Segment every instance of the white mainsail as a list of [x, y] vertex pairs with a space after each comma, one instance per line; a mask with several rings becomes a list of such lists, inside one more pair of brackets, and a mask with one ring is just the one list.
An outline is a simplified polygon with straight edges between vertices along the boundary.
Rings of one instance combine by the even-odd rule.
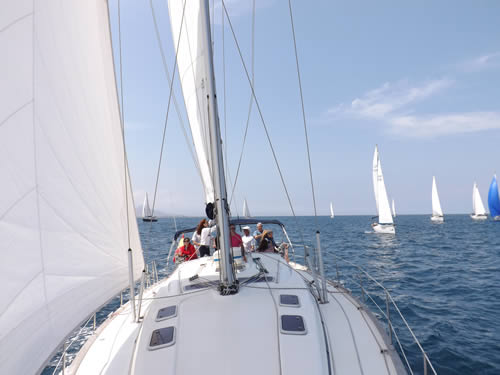
[[334, 203], [330, 202], [330, 211], [331, 215], [330, 215], [333, 220], [334, 217], [334, 213], [333, 204]]
[[0, 372], [7, 374], [32, 374], [41, 372], [45, 363], [67, 335], [93, 312], [128, 285], [128, 247], [132, 249], [135, 279], [139, 278], [144, 266], [128, 173], [125, 167], [123, 143], [115, 81], [107, 5], [107, 1], [32, 1], [3, 1], [0, 19], [0, 145], [0, 174], [2, 178], [0, 200], [0, 242], [2, 246], [2, 259], [0, 263], [0, 284], [3, 288], [0, 304]]
[[245, 198], [243, 206], [243, 216], [246, 218], [250, 218], [251, 216], [248, 206], [247, 200]]
[[392, 200], [392, 211], [393, 217], [396, 217], [395, 202], [393, 198]]
[[206, 203], [214, 202], [214, 188], [210, 147], [209, 119], [208, 117], [207, 82], [209, 75], [208, 68], [204, 62], [204, 56], [208, 53], [204, 40], [207, 29], [204, 18], [200, 16], [200, 1], [173, 1], [169, 0], [168, 5], [173, 39], [176, 45], [178, 70], [191, 132], [204, 189]]
[[375, 148], [372, 165], [372, 177], [374, 192], [376, 204], [377, 213], [378, 213], [379, 207], [378, 208], [379, 203], [378, 198], [378, 165], [379, 159], [378, 146], [375, 147]]
[[443, 212], [441, 207], [437, 189], [436, 181], [435, 176], [433, 176], [432, 189], [432, 216], [437, 216], [441, 217], [443, 216]]
[[381, 164], [379, 158], [377, 169], [377, 192], [378, 198], [376, 198], [378, 201], [378, 208], [379, 224], [393, 224], [393, 219], [386, 190]]
[[142, 216], [143, 218], [147, 217], [151, 217], [152, 215], [151, 209], [149, 204], [148, 195], [146, 191], [145, 198], [143, 203]]
[[476, 182], [474, 182], [473, 191], [473, 211], [475, 215], [486, 215], [486, 211], [481, 198]]

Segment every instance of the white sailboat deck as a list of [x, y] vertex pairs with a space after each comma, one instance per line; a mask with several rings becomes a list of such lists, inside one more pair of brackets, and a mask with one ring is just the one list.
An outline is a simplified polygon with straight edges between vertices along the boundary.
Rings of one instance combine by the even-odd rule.
[[[179, 374], [329, 374], [351, 374], [388, 374], [405, 373], [400, 361], [373, 317], [349, 294], [342, 288], [329, 287], [329, 303], [318, 304], [310, 289], [311, 276], [308, 272], [291, 268], [278, 254], [253, 253], [238, 274], [240, 282], [240, 293], [223, 297], [211, 282], [219, 279], [212, 256], [184, 263], [175, 270], [170, 277], [149, 290], [144, 296], [143, 306], [144, 318], [140, 323], [133, 323], [128, 304], [109, 319], [91, 340], [93, 344], [82, 350], [69, 369], [71, 374], [146, 374], [150, 373]], [[156, 349], [150, 347], [153, 331], [166, 327], [176, 327], [172, 342]], [[284, 332], [281, 323], [282, 315], [300, 315], [304, 322], [305, 332]], [[170, 306], [177, 306], [176, 315], [157, 322], [158, 310]], [[279, 303], [282, 294], [298, 296], [299, 306], [286, 306]], [[264, 279], [259, 263], [268, 271]], [[196, 274], [199, 278], [189, 281]]]

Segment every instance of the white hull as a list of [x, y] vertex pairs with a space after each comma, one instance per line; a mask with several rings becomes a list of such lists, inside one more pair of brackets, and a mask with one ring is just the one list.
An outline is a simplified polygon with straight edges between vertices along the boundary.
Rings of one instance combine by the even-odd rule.
[[470, 217], [474, 220], [486, 220], [488, 216], [486, 215], [481, 215], [471, 214]]
[[371, 225], [375, 233], [388, 234], [395, 234], [395, 228], [393, 224], [380, 224], [376, 223]]
[[[212, 256], [183, 263], [168, 278], [144, 293], [144, 319], [139, 323], [131, 322], [129, 305], [112, 315], [82, 349], [66, 373], [71, 374], [200, 374], [213, 375], [254, 374], [329, 374], [329, 368], [336, 374], [356, 374], [368, 369], [370, 374], [407, 374], [397, 354], [376, 318], [344, 288], [333, 283], [327, 284], [329, 303], [319, 304], [309, 288], [313, 277], [303, 266], [291, 267], [278, 254], [254, 253], [248, 255], [263, 265], [272, 279], [266, 282], [243, 281], [238, 294], [231, 296], [221, 296], [214, 286], [198, 289], [192, 287], [219, 278]], [[153, 330], [175, 326], [175, 336], [172, 344], [152, 349], [150, 345]], [[303, 317], [305, 331], [298, 334], [284, 332], [279, 318], [284, 315], [298, 315]], [[260, 274], [256, 262], [249, 258], [244, 269], [237, 273], [240, 280]], [[177, 306], [178, 311], [174, 317], [157, 321], [158, 310], [168, 306]], [[282, 293], [298, 296], [299, 306], [287, 306], [280, 303]], [[220, 361], [220, 353], [224, 353], [223, 366]], [[196, 273], [200, 279], [189, 280]]]
[[443, 223], [444, 221], [444, 217], [442, 216], [431, 216], [431, 221], [437, 223]]

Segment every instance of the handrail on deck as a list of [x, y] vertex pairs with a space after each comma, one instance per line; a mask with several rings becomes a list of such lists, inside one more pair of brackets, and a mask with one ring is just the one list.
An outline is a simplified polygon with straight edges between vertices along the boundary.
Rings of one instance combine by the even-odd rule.
[[[393, 335], [403, 356], [406, 365], [411, 374], [414, 373], [409, 363], [405, 350], [404, 350], [393, 324], [394, 318], [391, 318], [390, 311], [390, 305], [392, 305], [404, 324], [407, 330], [410, 334], [421, 353], [423, 361], [423, 369], [424, 375], [428, 374], [429, 367], [434, 375], [438, 375], [427, 354], [400, 310], [390, 292], [378, 281], [366, 271], [354, 263], [346, 259], [339, 256], [335, 256], [336, 259], [346, 263], [355, 268], [359, 271], [359, 281], [352, 277], [346, 276], [346, 279], [350, 280], [360, 288], [362, 302], [366, 303], [367, 296], [378, 309], [382, 315], [387, 320], [389, 337], [392, 345], [394, 341]], [[386, 307], [385, 310], [376, 302], [363, 285], [363, 280], [362, 275], [364, 275], [376, 286], [382, 290], [385, 298]], [[336, 261], [337, 273], [337, 284], [342, 285], [337, 263]]]
[[[85, 328], [92, 322], [92, 334], [95, 334], [97, 327], [97, 313], [102, 309], [100, 308], [93, 312], [83, 325], [81, 325], [78, 332], [67, 341], [66, 339], [62, 345], [62, 349], [60, 353], [60, 357], [51, 375], [55, 375], [61, 367], [61, 374], [65, 375], [68, 363], [66, 358], [69, 350], [72, 346], [81, 336]], [[139, 295], [140, 297], [138, 303], [139, 307], [138, 312], [140, 317], [140, 310], [142, 299], [142, 294], [144, 290], [144, 287], [148, 288], [158, 283], [159, 279], [156, 261], [152, 260], [151, 265], [145, 264], [145, 268], [140, 283]], [[123, 292], [129, 289], [128, 286], [120, 291], [120, 307], [123, 307]], [[118, 294], [110, 300], [110, 301], [118, 296]]]

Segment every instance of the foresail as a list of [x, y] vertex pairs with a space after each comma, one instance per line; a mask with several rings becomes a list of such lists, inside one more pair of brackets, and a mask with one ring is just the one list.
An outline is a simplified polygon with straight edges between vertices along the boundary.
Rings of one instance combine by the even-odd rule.
[[386, 190], [381, 164], [379, 159], [378, 163], [377, 172], [378, 179], [377, 183], [378, 191], [378, 197], [379, 204], [378, 202], [379, 212], [379, 223], [384, 224], [393, 224], [393, 219]]
[[333, 204], [334, 203], [330, 202], [330, 208], [331, 218], [334, 218], [334, 213]]
[[247, 200], [245, 198], [243, 208], [243, 216], [247, 218], [250, 218], [251, 216], [248, 206]]
[[443, 216], [443, 212], [441, 207], [439, 198], [437, 188], [435, 177], [433, 177], [432, 190], [432, 215], [435, 216]]
[[143, 205], [143, 212], [142, 210], [143, 217], [148, 217], [152, 216], [152, 212], [149, 203], [148, 195], [146, 192], [145, 197], [145, 199]]
[[474, 183], [473, 188], [472, 198], [473, 208], [473, 212], [476, 216], [477, 215], [476, 208], [476, 183]]
[[392, 203], [392, 213], [394, 217], [396, 217], [395, 202], [393, 198]]
[[477, 215], [485, 215], [486, 213], [486, 211], [481, 198], [477, 184], [475, 184], [474, 187], [474, 213]]
[[490, 212], [490, 216], [493, 218], [497, 216], [500, 216], [500, 199], [499, 195], [497, 179], [495, 175], [491, 183], [488, 194], [488, 203]]
[[378, 186], [378, 166], [379, 160], [378, 147], [376, 146], [374, 153], [372, 165], [372, 179], [374, 192], [375, 200], [376, 204], [377, 214], [379, 214], [379, 207]]
[[[0, 83], [0, 173], [2, 177], [0, 200], [0, 242], [2, 246], [2, 259], [0, 263], [0, 285], [4, 286], [0, 306], [0, 372], [7, 374], [32, 374], [40, 372], [52, 353], [69, 333], [94, 311], [128, 285], [127, 240], [129, 231], [134, 258], [135, 277], [139, 279], [144, 265], [128, 175], [125, 171], [123, 144], [113, 66], [107, 3], [101, 0], [73, 1], [11, 1], [3, 1], [0, 20]], [[127, 206], [131, 224], [127, 227]]]
[[201, 16], [200, 0], [168, 0], [170, 21], [174, 45], [177, 49], [177, 65], [186, 109], [189, 120], [191, 133], [204, 189], [206, 203], [214, 202], [214, 187], [211, 170], [212, 166], [211, 155], [209, 151], [210, 140], [207, 92], [208, 67], [204, 62], [206, 58], [202, 57], [208, 53], [207, 48], [204, 44], [205, 37], [203, 35], [207, 30], [204, 17]]

